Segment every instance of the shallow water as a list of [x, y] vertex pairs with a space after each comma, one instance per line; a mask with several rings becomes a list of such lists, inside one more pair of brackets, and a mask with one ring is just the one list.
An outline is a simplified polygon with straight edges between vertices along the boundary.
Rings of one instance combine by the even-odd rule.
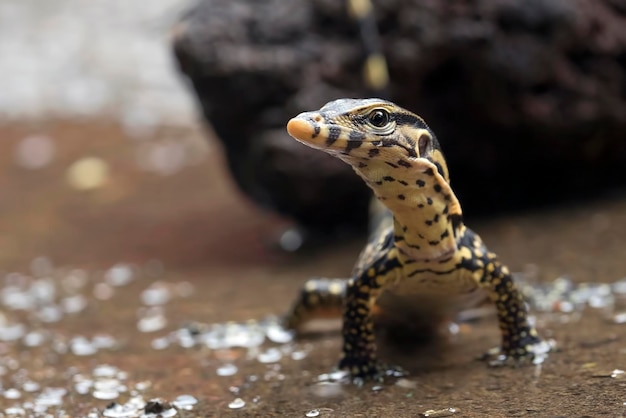
[[384, 346], [384, 355], [411, 371], [408, 376], [357, 387], [336, 382], [331, 372], [338, 356], [340, 341], [337, 332], [317, 333], [295, 341], [278, 327], [275, 316], [287, 309], [300, 284], [311, 275], [345, 276], [361, 246], [358, 239], [298, 256], [279, 252], [276, 242], [287, 223], [255, 208], [238, 193], [226, 173], [218, 150], [206, 145], [199, 131], [162, 129], [150, 141], [129, 141], [123, 129], [105, 122], [88, 124], [50, 123], [33, 126], [17, 125], [0, 127], [0, 310], [0, 416], [79, 416], [292, 416], [296, 417], [391, 416], [626, 416], [626, 327], [626, 197], [491, 220], [469, 220], [469, 224], [528, 284], [530, 301], [541, 334], [556, 341], [558, 349], [541, 364], [512, 368], [491, 368], [475, 358], [499, 342], [494, 316], [480, 311], [449, 327], [448, 336], [436, 345], [419, 348]]

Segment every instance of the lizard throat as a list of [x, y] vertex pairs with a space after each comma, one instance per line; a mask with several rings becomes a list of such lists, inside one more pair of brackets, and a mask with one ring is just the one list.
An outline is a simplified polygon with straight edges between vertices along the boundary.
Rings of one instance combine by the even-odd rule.
[[363, 177], [378, 199], [392, 212], [394, 219], [394, 238], [395, 244], [403, 258], [418, 261], [437, 261], [450, 257], [457, 250], [457, 238], [462, 227], [462, 212], [459, 202], [450, 186], [438, 172], [435, 165], [427, 159], [418, 158], [413, 160], [410, 167], [398, 167], [391, 170], [389, 166], [379, 167], [370, 163], [367, 168], [355, 169], [358, 174]]

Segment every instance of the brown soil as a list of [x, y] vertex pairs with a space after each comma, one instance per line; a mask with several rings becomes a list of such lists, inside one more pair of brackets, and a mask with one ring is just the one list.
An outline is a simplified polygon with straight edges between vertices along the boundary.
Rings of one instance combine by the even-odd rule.
[[[168, 177], [139, 170], [134, 160], [137, 144], [126, 138], [119, 128], [103, 123], [51, 123], [35, 126], [0, 126], [0, 271], [27, 271], [29, 262], [38, 255], [48, 255], [57, 266], [77, 266], [96, 271], [119, 262], [143, 263], [156, 258], [166, 266], [162, 281], [188, 281], [196, 287], [192, 296], [167, 304], [169, 327], [160, 336], [187, 321], [211, 323], [259, 318], [286, 310], [302, 281], [313, 275], [343, 276], [348, 272], [361, 244], [350, 242], [298, 256], [283, 254], [274, 247], [277, 234], [287, 223], [268, 213], [262, 213], [236, 192], [224, 168], [219, 148], [209, 147], [206, 159]], [[490, 368], [474, 358], [498, 342], [498, 332], [492, 318], [463, 326], [457, 337], [420, 356], [390, 346], [386, 351], [412, 372], [405, 386], [386, 381], [379, 390], [340, 385], [321, 390], [314, 377], [329, 371], [337, 361], [340, 339], [336, 333], [307, 337], [301, 344], [312, 349], [304, 361], [280, 360], [280, 376], [249, 382], [249, 375], [264, 376], [271, 367], [246, 358], [242, 351], [227, 351], [240, 371], [231, 377], [215, 376], [216, 355], [208, 350], [173, 348], [154, 351], [149, 344], [156, 335], [137, 332], [136, 322], [138, 294], [148, 284], [134, 283], [115, 296], [115, 302], [92, 305], [84, 314], [49, 326], [59, 333], [89, 335], [94, 329], [112, 334], [124, 342], [119, 349], [89, 357], [47, 356], [31, 363], [42, 380], [63, 384], [67, 368], [86, 369], [100, 363], [110, 363], [128, 372], [130, 381], [151, 380], [150, 395], [170, 398], [185, 392], [200, 398], [199, 407], [190, 416], [300, 416], [317, 407], [323, 416], [414, 417], [430, 409], [457, 408], [456, 416], [528, 416], [541, 417], [626, 416], [625, 379], [595, 376], [608, 374], [615, 369], [626, 369], [625, 325], [610, 324], [598, 310], [586, 309], [580, 320], [558, 321], [544, 315], [538, 316], [540, 333], [558, 341], [558, 349], [543, 365], [514, 368]], [[578, 282], [610, 282], [626, 277], [626, 199], [612, 200], [470, 224], [515, 272], [535, 264], [543, 281], [566, 274]], [[13, 160], [15, 146], [26, 134], [42, 132], [53, 137], [58, 148], [52, 165], [34, 172], [18, 167]], [[99, 189], [81, 193], [71, 188], [65, 180], [65, 170], [74, 160], [87, 155], [101, 156], [112, 167], [109, 181]], [[84, 414], [94, 406], [102, 410], [108, 402], [75, 396], [63, 408], [71, 416]], [[2, 356], [16, 356], [24, 366], [41, 354], [36, 350], [24, 350], [20, 344], [0, 343]], [[245, 408], [230, 411], [228, 405], [236, 396], [246, 400]], [[182, 137], [195, 136], [200, 148], [202, 139], [195, 132], [161, 132]], [[0, 398], [0, 406], [10, 405]]]

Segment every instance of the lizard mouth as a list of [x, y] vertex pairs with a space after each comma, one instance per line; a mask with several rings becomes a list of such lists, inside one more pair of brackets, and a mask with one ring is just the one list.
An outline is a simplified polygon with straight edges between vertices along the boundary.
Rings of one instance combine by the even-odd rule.
[[391, 140], [371, 139], [364, 133], [347, 129], [341, 126], [325, 122], [322, 116], [316, 113], [303, 113], [291, 119], [287, 124], [287, 130], [290, 136], [302, 143], [311, 147], [320, 149], [327, 152], [348, 154], [360, 148], [362, 145], [367, 144], [372, 148], [388, 148], [398, 144]]
[[321, 148], [325, 148], [330, 144], [324, 144], [324, 135], [320, 136], [321, 128], [317, 122], [322, 120], [320, 115], [308, 115], [305, 117], [302, 115], [298, 115], [287, 122], [287, 130], [290, 136], [299, 141], [307, 145]]
[[378, 136], [370, 137], [366, 133], [347, 129], [338, 125], [327, 123], [319, 113], [311, 112], [305, 112], [291, 119], [287, 124], [287, 130], [290, 136], [307, 146], [319, 149], [332, 154], [336, 153], [371, 158], [386, 149], [390, 151], [384, 151], [388, 157], [407, 157], [412, 160], [421, 157], [427, 160], [430, 155], [430, 149], [423, 147], [420, 140], [420, 155], [416, 154], [415, 144], [402, 141], [394, 136], [384, 137]]

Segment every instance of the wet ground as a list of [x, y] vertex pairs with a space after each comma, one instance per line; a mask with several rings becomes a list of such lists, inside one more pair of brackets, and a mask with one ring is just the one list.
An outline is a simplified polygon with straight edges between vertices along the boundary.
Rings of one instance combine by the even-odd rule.
[[618, 193], [614, 199], [471, 223], [493, 250], [534, 285], [531, 298], [541, 334], [557, 341], [559, 349], [542, 364], [513, 368], [491, 368], [475, 358], [499, 341], [493, 316], [450, 327], [450, 335], [435, 346], [415, 350], [387, 345], [386, 355], [411, 371], [410, 375], [360, 387], [333, 382], [327, 377], [338, 357], [340, 338], [336, 332], [319, 333], [293, 342], [277, 325], [274, 316], [286, 310], [301, 283], [311, 275], [345, 276], [361, 246], [358, 239], [300, 256], [281, 253], [275, 241], [287, 223], [254, 207], [237, 192], [225, 171], [218, 147], [205, 143], [201, 129], [163, 128], [144, 140], [132, 139], [114, 123], [48, 123], [36, 125], [4, 125], [0, 132], [0, 416], [89, 416], [94, 417], [165, 416], [410, 417], [421, 416], [626, 416], [626, 260], [626, 196]]

